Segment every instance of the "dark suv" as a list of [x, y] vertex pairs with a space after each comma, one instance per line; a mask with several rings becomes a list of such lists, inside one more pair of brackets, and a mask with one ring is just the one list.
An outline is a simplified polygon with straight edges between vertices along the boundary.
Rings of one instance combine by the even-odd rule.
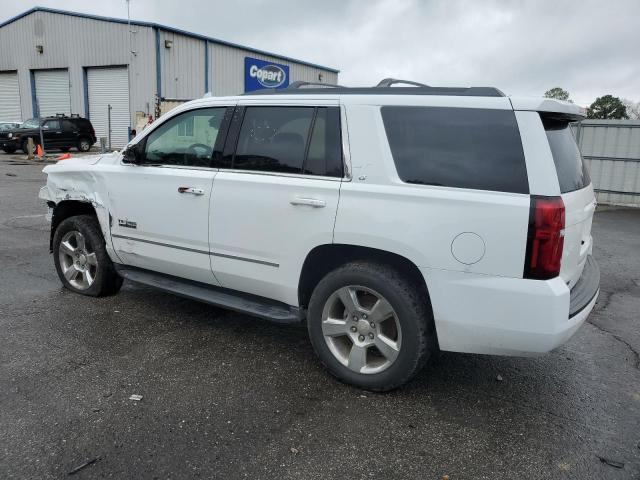
[[0, 132], [0, 147], [7, 153], [13, 153], [19, 149], [28, 154], [27, 142], [28, 138], [32, 138], [35, 145], [40, 144], [40, 127], [42, 127], [42, 134], [45, 149], [56, 149], [67, 151], [74, 147], [83, 152], [89, 151], [91, 147], [96, 141], [95, 131], [90, 121], [75, 115], [70, 116], [58, 115], [54, 117], [47, 117], [42, 119], [36, 118], [28, 120], [17, 128]]

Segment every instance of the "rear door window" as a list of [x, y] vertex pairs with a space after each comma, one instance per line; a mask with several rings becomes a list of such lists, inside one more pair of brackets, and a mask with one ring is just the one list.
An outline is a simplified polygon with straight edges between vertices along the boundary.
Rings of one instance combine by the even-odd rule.
[[309, 143], [308, 151], [306, 159], [304, 163], [304, 173], [312, 175], [339, 177], [343, 177], [343, 163], [341, 142], [340, 121], [340, 112], [338, 107], [319, 107], [313, 125], [313, 131]]
[[508, 192], [528, 194], [529, 190], [525, 160], [519, 132], [514, 112], [510, 110], [434, 107], [383, 106], [381, 112], [392, 155], [399, 177], [406, 183]]
[[304, 159], [306, 145], [314, 113], [314, 107], [247, 107], [245, 113], [240, 132], [233, 164], [233, 169], [289, 173], [301, 173]]
[[557, 173], [561, 193], [565, 193], [581, 189], [589, 185], [591, 181], [589, 174], [583, 162], [582, 156], [576, 143], [568, 122], [546, 118], [542, 115], [542, 120], [551, 150]]
[[343, 173], [339, 107], [286, 107], [250, 106], [245, 109], [231, 168], [241, 170], [302, 174], [324, 176], [341, 177]]

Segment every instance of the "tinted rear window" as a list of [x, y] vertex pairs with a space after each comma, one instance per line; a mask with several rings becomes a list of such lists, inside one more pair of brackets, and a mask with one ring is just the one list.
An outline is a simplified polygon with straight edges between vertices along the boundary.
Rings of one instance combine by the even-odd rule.
[[463, 108], [386, 106], [381, 109], [385, 128], [394, 161], [400, 178], [409, 183], [520, 193], [529, 193], [525, 160], [514, 112], [509, 110], [473, 109]]
[[587, 170], [583, 163], [581, 155], [572, 133], [568, 122], [542, 118], [542, 120], [551, 150], [557, 173], [561, 193], [569, 192], [581, 189], [589, 185], [591, 181]]
[[234, 169], [271, 172], [294, 173], [302, 173], [310, 175], [341, 177], [343, 173], [340, 131], [340, 115], [338, 107], [280, 107], [252, 106], [246, 108], [239, 134], [233, 165]]

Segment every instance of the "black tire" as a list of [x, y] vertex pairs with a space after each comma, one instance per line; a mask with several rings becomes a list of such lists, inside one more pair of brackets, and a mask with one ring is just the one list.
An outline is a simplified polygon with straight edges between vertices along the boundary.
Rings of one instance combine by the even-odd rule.
[[5, 153], [10, 154], [11, 154], [15, 153], [16, 149], [17, 148], [11, 147], [4, 147], [3, 150]]
[[[79, 215], [70, 217], [62, 221], [55, 230], [53, 241], [53, 251], [55, 267], [61, 281], [67, 289], [84, 295], [97, 297], [117, 294], [124, 280], [116, 272], [112, 262], [107, 253], [103, 236], [97, 218], [91, 215]], [[97, 260], [92, 284], [87, 289], [81, 289], [71, 284], [69, 280], [65, 277], [61, 263], [60, 252], [62, 240], [67, 233], [76, 231], [82, 233], [88, 250], [94, 253]]]
[[70, 147], [61, 147], [60, 150], [61, 151], [64, 153], [66, 153], [70, 151]]
[[[363, 262], [353, 262], [336, 269], [324, 277], [316, 287], [310, 300], [307, 319], [309, 336], [314, 349], [325, 367], [341, 381], [372, 391], [386, 391], [394, 389], [409, 381], [426, 363], [431, 353], [437, 349], [433, 316], [427, 292], [417, 284], [395, 269], [382, 264]], [[357, 285], [371, 289], [383, 296], [393, 307], [402, 332], [402, 341], [397, 356], [391, 365], [379, 373], [364, 374], [353, 371], [339, 361], [331, 351], [325, 340], [322, 329], [322, 315], [325, 304], [335, 291], [350, 285]]]
[[80, 137], [77, 143], [77, 147], [78, 151], [83, 152], [88, 152], [91, 148], [92, 144], [91, 140], [87, 137]]

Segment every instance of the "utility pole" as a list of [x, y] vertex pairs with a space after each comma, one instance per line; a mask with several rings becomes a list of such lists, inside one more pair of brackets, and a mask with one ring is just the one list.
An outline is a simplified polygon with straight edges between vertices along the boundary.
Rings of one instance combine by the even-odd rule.
[[127, 71], [128, 75], [128, 85], [129, 93], [128, 91], [129, 103], [129, 129], [128, 127], [129, 135], [129, 141], [131, 138], [131, 112], [132, 108], [131, 97], [131, 90], [132, 78], [136, 78], [132, 74], [133, 61], [137, 54], [133, 47], [133, 33], [131, 28], [130, 9], [130, 0], [126, 0], [127, 10], [127, 19], [129, 39], [129, 59]]

